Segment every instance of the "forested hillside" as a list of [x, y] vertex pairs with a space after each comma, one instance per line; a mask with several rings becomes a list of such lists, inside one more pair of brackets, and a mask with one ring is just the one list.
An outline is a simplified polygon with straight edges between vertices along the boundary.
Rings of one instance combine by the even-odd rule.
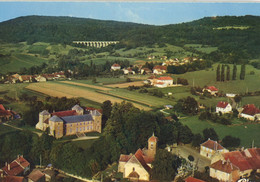
[[250, 16], [236, 17], [232, 16], [222, 17], [208, 17], [191, 22], [172, 25], [158, 26], [146, 25], [133, 23], [110, 21], [106, 21], [82, 18], [62, 17], [34, 16], [29, 16], [25, 17], [21, 17], [0, 23], [0, 40], [3, 42], [19, 42], [26, 41], [30, 44], [37, 42], [62, 43], [69, 44], [74, 40], [87, 40], [91, 41], [98, 40], [118, 40], [125, 46], [135, 47], [156, 44], [168, 43], [175, 45], [184, 46], [184, 44], [198, 44], [216, 46], [220, 50], [211, 54], [217, 59], [222, 59], [227, 54], [232, 54], [230, 63], [237, 59], [250, 59], [260, 57], [260, 17], [254, 16]]

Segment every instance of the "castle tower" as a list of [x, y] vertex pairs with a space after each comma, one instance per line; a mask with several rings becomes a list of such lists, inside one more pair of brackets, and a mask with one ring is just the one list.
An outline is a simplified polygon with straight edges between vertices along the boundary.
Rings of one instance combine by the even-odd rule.
[[48, 126], [47, 125], [45, 121], [49, 120], [50, 116], [51, 117], [50, 113], [46, 110], [45, 110], [39, 113], [39, 121], [36, 125], [36, 129], [41, 129], [39, 130], [45, 131]]
[[154, 132], [153, 134], [148, 140], [148, 148], [147, 153], [149, 157], [153, 157], [154, 158], [156, 153], [157, 147], [158, 138], [155, 136], [154, 137]]
[[50, 131], [50, 135], [54, 136], [55, 138], [59, 138], [63, 137], [64, 133], [63, 135], [64, 132], [63, 131], [64, 126], [63, 128], [64, 123], [62, 119], [57, 116], [53, 115], [55, 116], [53, 116], [49, 119]]
[[84, 114], [84, 110], [78, 105], [74, 105], [76, 106], [72, 107], [72, 110], [75, 110], [78, 116], [79, 115], [83, 115]]
[[102, 125], [101, 127], [102, 119], [102, 115], [99, 111], [95, 110], [91, 111], [90, 112], [90, 113], [94, 121], [93, 122], [93, 127], [94, 131], [96, 131], [100, 133], [101, 133]]

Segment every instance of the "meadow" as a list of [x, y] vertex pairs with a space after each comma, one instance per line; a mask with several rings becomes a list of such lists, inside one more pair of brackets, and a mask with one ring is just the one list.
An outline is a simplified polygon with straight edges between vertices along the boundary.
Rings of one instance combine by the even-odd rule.
[[260, 147], [260, 139], [259, 134], [260, 128], [260, 124], [256, 123], [246, 123], [239, 125], [235, 125], [227, 126], [215, 123], [213, 123], [209, 121], [202, 121], [198, 119], [198, 116], [194, 116], [192, 117], [188, 117], [180, 120], [183, 124], [188, 126], [192, 131], [194, 134], [198, 133], [202, 134], [202, 131], [206, 128], [214, 128], [218, 135], [220, 140], [224, 138], [227, 135], [231, 135], [231, 136], [240, 138], [241, 142], [240, 146], [247, 147], [251, 147], [252, 145], [253, 140], [255, 145], [255, 146]]

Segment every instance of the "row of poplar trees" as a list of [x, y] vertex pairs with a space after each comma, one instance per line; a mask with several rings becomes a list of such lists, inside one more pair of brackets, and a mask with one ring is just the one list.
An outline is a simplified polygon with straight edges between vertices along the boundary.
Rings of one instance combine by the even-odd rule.
[[[221, 67], [219, 64], [216, 71], [216, 81], [229, 81], [231, 80], [230, 77], [230, 67], [231, 66], [227, 65], [222, 64]], [[242, 66], [241, 64], [240, 79], [240, 80], [244, 80], [245, 78], [245, 64], [243, 64]], [[233, 80], [236, 80], [237, 74], [237, 68], [236, 64], [233, 64], [232, 79]], [[225, 67], [226, 69], [226, 75], [225, 72]]]

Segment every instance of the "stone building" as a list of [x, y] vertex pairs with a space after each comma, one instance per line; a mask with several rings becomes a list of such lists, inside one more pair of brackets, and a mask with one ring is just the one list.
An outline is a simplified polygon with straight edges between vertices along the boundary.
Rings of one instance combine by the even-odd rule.
[[102, 115], [99, 111], [95, 110], [91, 110], [89, 114], [84, 114], [84, 111], [80, 106], [76, 105], [72, 108], [72, 110], [65, 111], [55, 112], [51, 114], [47, 111], [45, 110], [40, 113], [39, 114], [39, 121], [36, 126], [36, 128], [45, 131], [48, 127], [50, 130], [49, 129], [50, 135], [51, 135], [57, 138], [60, 138], [64, 136], [70, 135], [74, 135], [78, 133], [95, 132], [97, 132], [101, 133], [101, 121]]
[[216, 152], [223, 153], [229, 152], [228, 150], [221, 145], [216, 141], [214, 141], [209, 138], [208, 140], [200, 145], [200, 155], [204, 156], [208, 158], [212, 158], [212, 157]]
[[118, 172], [122, 172], [124, 178], [128, 178], [131, 181], [149, 181], [150, 179], [150, 174], [152, 166], [153, 165], [151, 165], [154, 159], [156, 153], [157, 147], [158, 138], [153, 135], [148, 140], [148, 149], [138, 149], [135, 154], [126, 155], [122, 154], [120, 156], [118, 170]]

